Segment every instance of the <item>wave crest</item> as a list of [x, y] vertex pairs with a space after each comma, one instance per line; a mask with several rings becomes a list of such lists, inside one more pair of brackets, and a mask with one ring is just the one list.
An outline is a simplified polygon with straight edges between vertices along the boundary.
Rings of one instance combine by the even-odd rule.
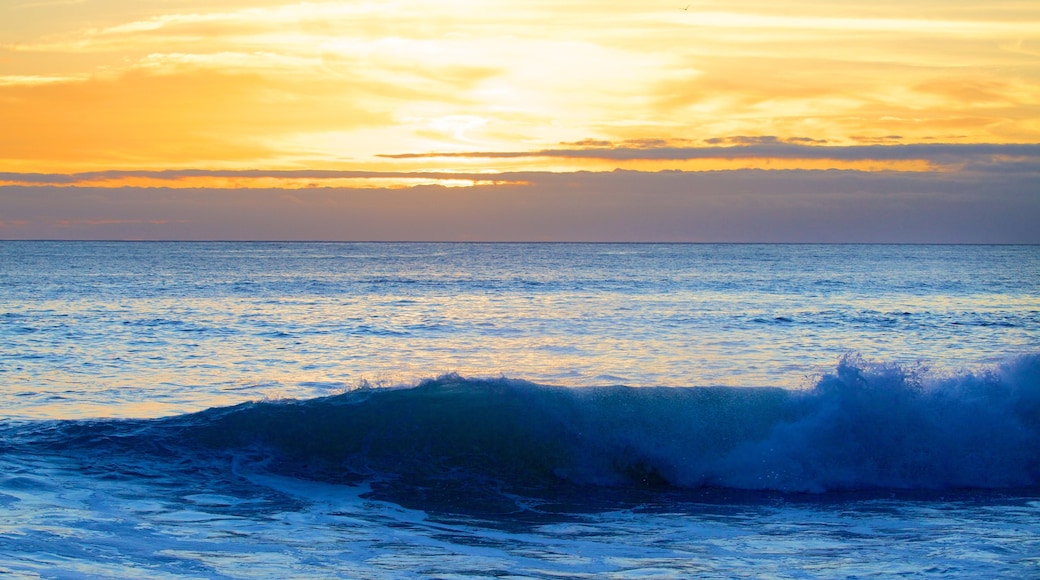
[[818, 491], [885, 488], [922, 489], [1031, 487], [1040, 485], [1040, 355], [1035, 353], [980, 372], [940, 377], [897, 365], [873, 365], [849, 355], [811, 389], [799, 391], [765, 388], [699, 387], [683, 388], [549, 387], [508, 379], [476, 380], [450, 375], [402, 389], [363, 389], [332, 397], [303, 401], [263, 402], [212, 410], [175, 420], [182, 437], [208, 448], [235, 449], [258, 446], [275, 452], [270, 469], [333, 481], [380, 480], [421, 487], [461, 481], [511, 490], [550, 489], [561, 486], [710, 487], [789, 491]]
[[796, 420], [776, 424], [767, 439], [744, 442], [720, 469], [726, 484], [737, 487], [821, 491], [837, 489], [887, 488], [993, 488], [1037, 485], [1040, 481], [1040, 355], [1028, 355], [982, 372], [932, 378], [921, 372], [896, 365], [870, 365], [854, 357], [844, 357], [833, 374], [823, 377], [812, 390], [792, 396], [789, 404], [796, 408]]

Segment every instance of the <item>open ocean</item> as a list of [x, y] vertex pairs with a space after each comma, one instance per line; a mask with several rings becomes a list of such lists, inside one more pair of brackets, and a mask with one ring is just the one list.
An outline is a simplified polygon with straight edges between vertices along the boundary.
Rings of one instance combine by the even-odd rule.
[[0, 576], [18, 578], [1040, 578], [1040, 246], [320, 243], [0, 242]]

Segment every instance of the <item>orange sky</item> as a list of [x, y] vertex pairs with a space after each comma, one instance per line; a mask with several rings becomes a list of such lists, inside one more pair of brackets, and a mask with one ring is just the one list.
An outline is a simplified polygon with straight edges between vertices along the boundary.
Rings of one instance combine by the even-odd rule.
[[[0, 188], [132, 187], [147, 191], [163, 188], [392, 189], [430, 186], [506, 188], [531, 187], [495, 174], [605, 172], [794, 170], [864, 172], [970, 174], [979, 184], [979, 167], [1012, 166], [1022, 195], [1037, 191], [1040, 130], [1040, 3], [1019, 1], [881, 0], [861, 5], [803, 0], [782, 3], [548, 0], [363, 2], [359, 1], [215, 0], [10, 0], [0, 5]], [[75, 220], [106, 222], [101, 208], [92, 216], [65, 215], [40, 201], [31, 213], [0, 192], [0, 238], [54, 235], [30, 225]], [[141, 223], [164, 221], [159, 210]], [[390, 228], [393, 213], [381, 213]]]

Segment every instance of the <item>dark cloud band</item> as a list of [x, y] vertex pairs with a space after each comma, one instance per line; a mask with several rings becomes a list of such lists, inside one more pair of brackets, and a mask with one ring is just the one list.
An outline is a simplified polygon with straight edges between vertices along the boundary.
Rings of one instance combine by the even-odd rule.
[[729, 138], [725, 143], [739, 143], [725, 146], [691, 147], [685, 146], [676, 147], [668, 146], [647, 147], [626, 145], [546, 149], [534, 151], [462, 152], [445, 152], [384, 154], [379, 157], [398, 159], [435, 158], [553, 158], [623, 160], [755, 159], [760, 158], [787, 159], [820, 159], [850, 161], [899, 161], [922, 160], [946, 164], [995, 157], [1040, 157], [1040, 144], [913, 144], [832, 146], [806, 145], [801, 139], [791, 142], [761, 138]]

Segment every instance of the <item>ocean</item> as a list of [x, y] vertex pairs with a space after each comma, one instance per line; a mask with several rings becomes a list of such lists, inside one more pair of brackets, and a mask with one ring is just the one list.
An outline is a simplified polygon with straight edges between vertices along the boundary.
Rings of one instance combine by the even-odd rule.
[[22, 578], [1040, 578], [1040, 246], [133, 242], [4, 241], [0, 251], [0, 577]]

